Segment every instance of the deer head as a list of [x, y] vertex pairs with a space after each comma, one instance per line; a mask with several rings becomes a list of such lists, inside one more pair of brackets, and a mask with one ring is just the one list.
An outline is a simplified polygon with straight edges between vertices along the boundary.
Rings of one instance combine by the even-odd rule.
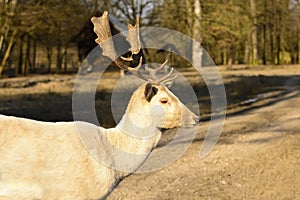
[[[108, 13], [105, 12], [101, 17], [93, 17], [91, 20], [94, 25], [94, 30], [98, 37], [95, 41], [99, 44], [103, 51], [103, 55], [108, 57], [115, 62], [115, 63], [119, 68], [132, 73], [132, 74], [146, 82], [135, 91], [131, 99], [126, 112], [124, 116], [128, 116], [138, 124], [142, 126], [147, 126], [147, 123], [155, 122], [155, 126], [161, 128], [173, 128], [179, 126], [183, 126], [188, 127], [196, 125], [199, 121], [199, 117], [193, 113], [183, 104], [180, 101], [166, 86], [166, 84], [175, 79], [177, 75], [173, 73], [174, 68], [166, 66], [167, 60], [159, 67], [155, 69], [143, 65], [143, 57], [139, 57], [139, 64], [135, 67], [130, 67], [128, 61], [133, 61], [133, 55], [137, 55], [141, 50], [141, 46], [139, 34], [139, 19], [134, 26], [128, 24], [128, 34], [126, 39], [131, 45], [130, 51], [132, 56], [126, 58], [117, 56], [113, 42], [108, 19]], [[159, 75], [159, 71], [169, 71], [164, 75]]]

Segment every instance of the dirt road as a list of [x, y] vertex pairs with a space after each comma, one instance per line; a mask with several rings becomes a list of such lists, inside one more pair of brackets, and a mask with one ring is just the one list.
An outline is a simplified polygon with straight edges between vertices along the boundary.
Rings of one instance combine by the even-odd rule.
[[201, 146], [202, 140], [208, 126], [208, 122], [200, 123], [199, 132], [196, 139], [191, 146], [182, 157], [175, 162], [165, 168], [151, 173], [141, 174], [134, 174], [121, 182], [119, 186], [115, 189], [108, 199], [128, 199], [132, 200], [139, 199], [300, 199], [300, 95], [300, 91], [294, 91], [278, 99], [269, 106], [251, 110], [241, 115], [232, 116], [227, 118], [222, 135], [218, 143], [210, 154], [203, 159], [199, 159], [199, 151]]
[[[220, 67], [227, 93], [228, 107], [228, 113], [221, 137], [211, 153], [203, 159], [199, 159], [199, 152], [210, 121], [200, 123], [197, 136], [192, 144], [182, 157], [164, 168], [150, 173], [134, 174], [124, 179], [108, 198], [109, 200], [120, 199], [132, 200], [137, 199], [254, 199], [300, 199], [300, 88], [300, 66], [244, 66]], [[30, 77], [21, 77], [0, 80], [0, 113], [48, 121], [72, 121], [72, 92], [74, 81], [74, 75], [45, 75]], [[104, 92], [111, 90], [118, 79], [118, 73], [103, 78], [101, 86], [110, 87], [100, 92], [95, 105], [101, 112], [108, 111], [103, 119], [102, 124], [112, 125], [108, 110], [112, 95]], [[239, 102], [256, 97], [265, 97], [250, 105], [244, 105]], [[206, 99], [201, 88], [198, 92], [200, 97], [199, 102], [206, 104]], [[187, 71], [183, 73], [189, 79], [195, 79], [195, 72]], [[170, 137], [166, 134], [162, 141], [166, 141]]]

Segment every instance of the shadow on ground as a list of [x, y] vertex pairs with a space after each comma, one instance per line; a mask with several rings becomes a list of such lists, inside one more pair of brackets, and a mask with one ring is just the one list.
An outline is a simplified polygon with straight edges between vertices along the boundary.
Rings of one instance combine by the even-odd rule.
[[[227, 98], [227, 115], [240, 115], [252, 109], [270, 105], [279, 101], [285, 100], [284, 96], [288, 93], [295, 87], [300, 85], [300, 76], [236, 76], [230, 78], [234, 81], [226, 82], [225, 86]], [[48, 92], [50, 93], [34, 94], [26, 94], [10, 95], [0, 96], [0, 114], [10, 115], [45, 121], [73, 121], [72, 106], [72, 92], [62, 93]], [[112, 115], [111, 108], [111, 99], [112, 91], [100, 90], [96, 92], [96, 105], [89, 108], [96, 109], [98, 119], [101, 125], [105, 127], [113, 127], [116, 123]], [[191, 83], [192, 86], [197, 96], [200, 109], [201, 120], [205, 121], [210, 119], [210, 98], [209, 93], [205, 84]], [[2, 79], [0, 86], [0, 89], [10, 87], [18, 87], [18, 83], [10, 84], [4, 84]], [[36, 85], [36, 83], [28, 83], [20, 82], [20, 84], [24, 85], [28, 88]], [[82, 110], [83, 113], [89, 114], [90, 110]], [[185, 90], [185, 88], [180, 88], [175, 91]], [[124, 112], [126, 108], [119, 108]], [[23, 90], [22, 85], [18, 89]], [[44, 83], [50, 82], [48, 80]], [[254, 100], [248, 102], [248, 100]], [[87, 95], [83, 93], [82, 95]]]

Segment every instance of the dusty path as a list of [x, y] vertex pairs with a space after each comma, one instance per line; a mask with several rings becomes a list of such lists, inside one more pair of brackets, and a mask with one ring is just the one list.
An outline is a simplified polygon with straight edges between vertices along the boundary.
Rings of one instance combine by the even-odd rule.
[[[300, 65], [295, 66], [246, 66], [220, 67], [226, 88], [231, 93], [226, 96], [233, 101], [228, 110], [228, 116], [219, 142], [208, 156], [203, 159], [199, 159], [199, 151], [209, 122], [201, 122], [196, 139], [182, 157], [165, 168], [151, 173], [141, 174], [134, 174], [123, 180], [110, 196], [108, 200], [119, 199], [131, 200], [138, 199], [254, 199], [300, 199], [300, 88]], [[0, 113], [47, 121], [72, 121], [72, 92], [74, 81], [74, 75], [44, 75], [31, 77], [21, 77], [0, 80]], [[97, 108], [107, 111], [110, 100], [110, 94], [104, 92], [110, 91], [118, 79], [118, 73], [104, 77], [102, 86], [106, 89], [99, 93], [96, 103]], [[238, 98], [245, 93], [246, 99], [255, 97], [264, 94], [268, 94], [266, 99], [262, 99], [254, 104], [244, 106], [239, 104], [242, 99]], [[183, 74], [191, 80], [197, 78], [194, 71], [187, 71]], [[202, 90], [198, 90], [200, 97], [203, 97]], [[111, 122], [105, 114], [105, 122]], [[242, 93], [235, 97], [234, 93]]]
[[237, 116], [228, 117], [224, 127], [223, 134], [218, 143], [213, 150], [206, 158], [202, 159], [198, 157], [203, 135], [206, 131], [209, 122], [200, 124], [199, 133], [195, 141], [182, 157], [175, 162], [163, 169], [151, 173], [143, 174], [135, 174], [122, 181], [119, 186], [115, 189], [108, 199], [128, 199], [132, 200], [137, 199], [300, 199], [300, 106], [300, 92], [297, 90], [280, 98], [282, 101], [277, 102], [272, 105], [258, 109], [254, 109], [241, 115]]

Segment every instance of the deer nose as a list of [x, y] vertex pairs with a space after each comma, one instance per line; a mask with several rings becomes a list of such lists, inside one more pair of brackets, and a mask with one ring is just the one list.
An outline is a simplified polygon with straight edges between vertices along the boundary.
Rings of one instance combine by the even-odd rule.
[[199, 123], [200, 119], [200, 117], [196, 115], [195, 116], [194, 114], [193, 119], [196, 123]]

